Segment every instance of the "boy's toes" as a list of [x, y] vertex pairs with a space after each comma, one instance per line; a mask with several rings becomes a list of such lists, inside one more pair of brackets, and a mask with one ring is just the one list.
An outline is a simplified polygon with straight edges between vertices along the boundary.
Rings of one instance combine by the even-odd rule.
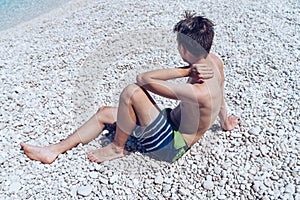
[[93, 153], [89, 152], [88, 154], [87, 152], [87, 156], [89, 160], [93, 162], [97, 162], [97, 160], [95, 156], [94, 157]]

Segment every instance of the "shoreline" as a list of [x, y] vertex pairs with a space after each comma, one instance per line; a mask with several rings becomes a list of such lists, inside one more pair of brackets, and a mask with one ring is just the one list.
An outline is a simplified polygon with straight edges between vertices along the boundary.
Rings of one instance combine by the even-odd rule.
[[[238, 6], [234, 1], [221, 0], [216, 3], [190, 0], [187, 4], [154, 1], [138, 2], [131, 0], [121, 1], [88, 1], [79, 0], [69, 2], [62, 8], [58, 8], [30, 21], [0, 32], [0, 75], [1, 79], [0, 114], [0, 199], [46, 198], [51, 199], [105, 199], [110, 198], [183, 199], [300, 199], [300, 179], [299, 150], [300, 133], [299, 114], [300, 83], [299, 60], [300, 52], [297, 48], [300, 44], [299, 27], [300, 17], [296, 15], [298, 8], [297, 1], [255, 2], [243, 0]], [[36, 145], [45, 145], [59, 141], [70, 134], [102, 105], [116, 105], [122, 86], [134, 81], [136, 73], [157, 68], [178, 66], [182, 62], [178, 54], [172, 33], [172, 27], [181, 17], [184, 10], [196, 10], [214, 21], [216, 34], [212, 51], [220, 56], [224, 62], [226, 79], [225, 91], [228, 112], [240, 116], [242, 120], [241, 127], [231, 132], [225, 132], [220, 129], [218, 120], [196, 145], [176, 163], [169, 164], [152, 160], [138, 153], [132, 154], [121, 159], [101, 164], [90, 163], [86, 157], [86, 152], [100, 147], [103, 135], [88, 144], [79, 146], [59, 156], [53, 164], [47, 165], [28, 160], [19, 149], [20, 140]], [[178, 103], [155, 96], [160, 107], [171, 107]]]
[[0, 5], [0, 15], [1, 19], [0, 23], [1, 27], [1, 31], [6, 30], [19, 25], [20, 24], [28, 22], [36, 18], [38, 18], [47, 13], [58, 8], [62, 8], [65, 4], [69, 2], [69, 0], [42, 0], [42, 2], [40, 1], [35, 1], [9, 2], [5, 2]]

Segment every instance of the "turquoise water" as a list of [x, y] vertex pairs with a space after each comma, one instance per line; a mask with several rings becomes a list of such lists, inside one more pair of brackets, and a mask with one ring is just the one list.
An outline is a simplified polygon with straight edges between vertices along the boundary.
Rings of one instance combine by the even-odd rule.
[[60, 6], [70, 0], [0, 0], [0, 30], [4, 30], [14, 26], [18, 24], [29, 20], [39, 16], [40, 15], [51, 10]]

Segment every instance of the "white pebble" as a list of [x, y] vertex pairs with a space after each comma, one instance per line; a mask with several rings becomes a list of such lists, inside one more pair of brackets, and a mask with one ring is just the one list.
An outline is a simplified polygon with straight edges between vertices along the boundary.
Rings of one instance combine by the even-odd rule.
[[178, 192], [180, 192], [178, 193], [184, 196], [188, 196], [189, 195], [189, 191], [187, 189], [181, 188], [180, 188]]
[[115, 174], [114, 175], [110, 177], [109, 181], [111, 184], [115, 184], [113, 183], [117, 182], [118, 178], [118, 176], [119, 175]]
[[258, 126], [256, 126], [252, 128], [249, 130], [249, 133], [255, 135], [259, 135], [260, 131], [261, 133], [261, 128]]
[[90, 195], [92, 191], [92, 186], [88, 185], [86, 186], [82, 186], [78, 188], [77, 193], [80, 195], [85, 197]]
[[5, 128], [5, 124], [4, 123], [0, 123], [0, 130], [4, 129]]
[[163, 183], [163, 177], [159, 175], [160, 176], [155, 177], [154, 183], [155, 182], [156, 184], [160, 184], [159, 185]]
[[293, 194], [295, 193], [295, 186], [291, 183], [290, 183], [286, 185], [285, 188], [285, 192]]
[[226, 195], [219, 195], [218, 198], [220, 200], [222, 200], [227, 199]]
[[260, 147], [260, 151], [262, 154], [263, 155], [267, 155], [269, 150], [268, 151], [268, 147], [265, 145], [261, 145]]
[[214, 187], [214, 183], [212, 181], [208, 180], [206, 180], [205, 182], [204, 180], [203, 187], [208, 190], [212, 190]]
[[230, 135], [235, 138], [242, 138], [243, 137], [241, 133], [231, 132], [231, 134]]
[[89, 175], [90, 177], [95, 179], [98, 178], [98, 174], [99, 176], [98, 172], [90, 172]]
[[219, 166], [216, 166], [214, 169], [215, 174], [220, 174], [222, 170], [221, 169]]
[[15, 182], [11, 183], [11, 185], [9, 187], [9, 191], [15, 193], [19, 191], [22, 187], [22, 184], [19, 182]]
[[98, 178], [100, 183], [107, 185], [108, 183], [108, 179], [104, 177], [99, 176], [101, 177]]

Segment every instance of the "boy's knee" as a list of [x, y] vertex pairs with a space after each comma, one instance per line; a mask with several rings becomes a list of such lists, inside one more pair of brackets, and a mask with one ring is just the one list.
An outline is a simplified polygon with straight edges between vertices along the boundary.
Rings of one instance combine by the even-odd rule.
[[98, 109], [97, 113], [105, 113], [111, 110], [111, 107], [109, 106], [103, 106]]
[[129, 102], [127, 101], [132, 100], [140, 97], [143, 92], [143, 91], [140, 86], [139, 86], [135, 84], [131, 84], [126, 87], [125, 87], [120, 96], [120, 100], [122, 100], [126, 102]]
[[103, 121], [103, 119], [108, 117], [111, 113], [112, 107], [108, 106], [103, 106], [99, 108], [96, 114], [97, 115], [97, 119], [100, 121]]

